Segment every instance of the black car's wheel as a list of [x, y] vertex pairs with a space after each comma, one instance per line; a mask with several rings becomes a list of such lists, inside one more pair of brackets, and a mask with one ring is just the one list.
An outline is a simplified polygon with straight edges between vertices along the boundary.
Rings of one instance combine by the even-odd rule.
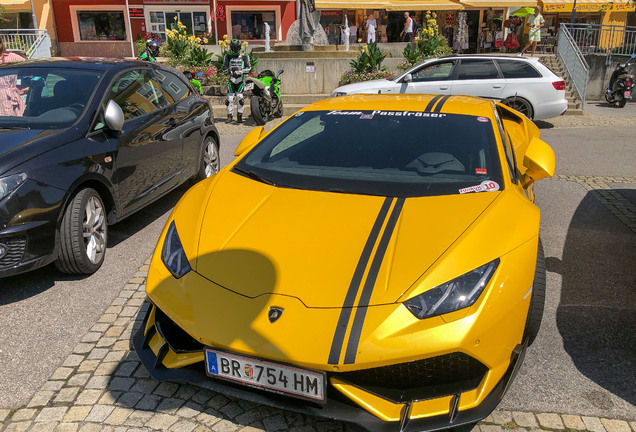
[[533, 113], [534, 115], [533, 109], [530, 103], [526, 100], [522, 98], [516, 97], [512, 97], [503, 100], [502, 103], [516, 110], [525, 115], [530, 119], [533, 119]]
[[99, 194], [93, 188], [86, 188], [79, 191], [73, 198], [65, 210], [60, 229], [60, 251], [55, 266], [64, 273], [83, 274], [88, 274], [96, 272], [102, 264], [105, 256], [107, 243], [107, 227], [105, 206]]
[[257, 125], [264, 125], [268, 120], [268, 113], [265, 100], [257, 96], [252, 96], [250, 103], [250, 107], [252, 116], [254, 120]]
[[218, 144], [214, 138], [210, 136], [207, 136], [204, 141], [202, 146], [199, 170], [194, 180], [199, 181], [209, 177], [219, 172], [220, 168], [220, 161], [219, 148]]
[[528, 339], [528, 346], [532, 344], [536, 338], [540, 328], [544, 309], [546, 290], [546, 270], [544, 252], [541, 240], [539, 240], [535, 273], [533, 284], [529, 310], [524, 333], [524, 338]]

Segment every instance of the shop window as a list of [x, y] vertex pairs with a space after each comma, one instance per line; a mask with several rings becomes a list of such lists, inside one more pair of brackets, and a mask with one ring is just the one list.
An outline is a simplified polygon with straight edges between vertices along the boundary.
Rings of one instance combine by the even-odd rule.
[[231, 21], [232, 37], [244, 40], [250, 40], [257, 39], [261, 40], [265, 39], [265, 28], [264, 23], [267, 22], [270, 27], [270, 39], [277, 39], [277, 28], [276, 15], [275, 11], [231, 11]]
[[77, 11], [77, 19], [79, 30], [79, 36], [81, 41], [94, 41], [98, 40], [109, 41], [121, 41], [126, 40], [126, 34], [125, 17], [123, 11]]
[[184, 12], [180, 11], [150, 11], [148, 17], [150, 24], [150, 32], [156, 35], [161, 39], [165, 41], [165, 29], [171, 29], [171, 25], [179, 21], [185, 26], [187, 33], [195, 36], [207, 33], [207, 24], [208, 16], [205, 11]]

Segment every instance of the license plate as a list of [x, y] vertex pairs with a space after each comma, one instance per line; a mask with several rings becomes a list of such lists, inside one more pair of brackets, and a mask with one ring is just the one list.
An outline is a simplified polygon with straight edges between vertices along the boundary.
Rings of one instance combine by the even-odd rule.
[[324, 403], [325, 399], [325, 373], [314, 371], [233, 354], [218, 350], [206, 349], [205, 355], [206, 371], [209, 376], [220, 378], [241, 383], [249, 386]]
[[252, 82], [248, 83], [246, 83], [244, 89], [246, 91], [248, 91], [253, 90], [254, 86], [254, 83]]
[[624, 94], [625, 98], [630, 98], [631, 96], [631, 91], [625, 91]]

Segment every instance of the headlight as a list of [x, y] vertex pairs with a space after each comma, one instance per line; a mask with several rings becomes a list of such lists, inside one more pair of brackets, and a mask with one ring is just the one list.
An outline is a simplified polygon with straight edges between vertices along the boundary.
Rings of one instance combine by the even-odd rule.
[[0, 201], [12, 192], [21, 184], [25, 181], [27, 177], [25, 173], [17, 174], [2, 178], [0, 178]]
[[179, 279], [187, 273], [192, 270], [184, 251], [179, 237], [176, 228], [174, 221], [172, 221], [166, 235], [161, 255], [162, 261], [167, 268], [175, 278]]
[[344, 96], [348, 94], [345, 92], [334, 92], [332, 95], [332, 97], [335, 97]]
[[488, 283], [499, 263], [499, 258], [467, 273], [442, 285], [435, 287], [428, 291], [403, 303], [418, 319], [423, 319], [456, 311], [473, 305], [479, 297]]

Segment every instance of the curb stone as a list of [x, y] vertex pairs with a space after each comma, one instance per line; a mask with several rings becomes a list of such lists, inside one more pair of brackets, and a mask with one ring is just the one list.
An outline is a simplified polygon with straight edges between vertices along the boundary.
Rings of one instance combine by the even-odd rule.
[[[0, 410], [0, 432], [36, 431], [85, 432], [140, 432], [144, 431], [195, 432], [252, 432], [286, 430], [313, 432], [332, 431], [361, 432], [362, 428], [348, 423], [327, 420], [277, 409], [233, 398], [191, 385], [156, 381], [150, 377], [130, 346], [130, 336], [142, 323], [137, 314], [131, 315], [132, 307], [136, 312], [149, 309], [149, 303], [145, 300], [145, 277], [138, 274], [148, 270], [149, 259], [134, 278], [125, 286], [104, 315], [113, 315], [113, 319], [107, 323], [100, 319], [87, 333], [92, 340], [95, 333], [99, 334], [94, 343], [80, 343], [25, 407], [13, 410]], [[521, 432], [549, 431], [636, 432], [636, 419], [611, 419], [555, 413], [540, 413], [497, 410], [473, 428], [473, 432], [503, 432], [510, 430]], [[573, 176], [559, 176], [558, 180], [580, 181]], [[596, 178], [585, 177], [581, 181], [588, 182]], [[625, 182], [636, 183], [636, 179], [624, 179]]]

